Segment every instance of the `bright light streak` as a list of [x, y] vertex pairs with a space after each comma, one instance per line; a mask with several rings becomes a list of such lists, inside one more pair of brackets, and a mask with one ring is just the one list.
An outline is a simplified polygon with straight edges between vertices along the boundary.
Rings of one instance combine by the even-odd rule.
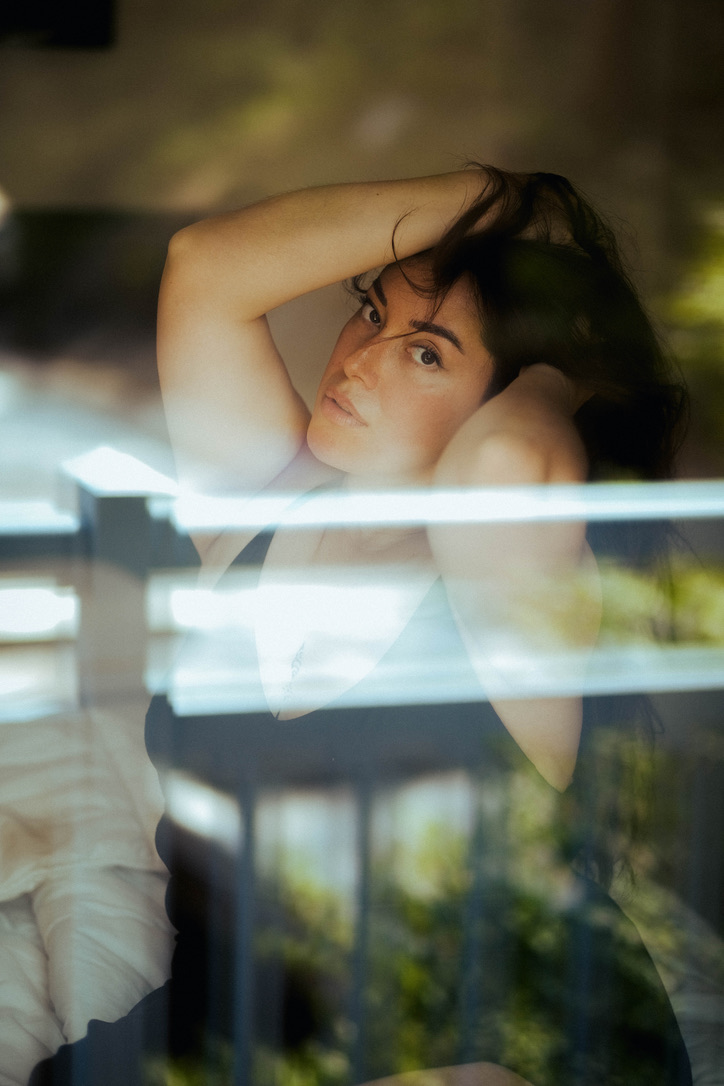
[[[286, 631], [293, 644], [299, 638], [298, 631], [294, 629], [290, 616], [298, 613], [304, 616], [303, 628], [313, 630], [332, 640], [344, 638], [349, 629], [349, 614], [354, 614], [355, 642], [367, 640], [377, 642], [386, 626], [397, 627], [402, 620], [405, 597], [405, 586], [368, 584], [341, 586], [321, 583], [260, 584], [256, 601], [257, 615], [257, 629], [261, 622], [271, 627], [275, 641], [284, 641]], [[290, 596], [294, 603], [290, 607]]]
[[0, 697], [5, 698], [15, 697], [34, 691], [38, 685], [36, 676], [31, 673], [16, 673], [12, 675], [4, 675], [0, 676]]
[[[594, 649], [585, 668], [580, 659], [560, 654], [544, 658], [543, 654], [534, 668], [530, 656], [517, 667], [511, 658], [499, 660], [500, 673], [490, 668], [483, 689], [475, 677], [455, 674], [429, 660], [405, 674], [395, 671], [376, 683], [361, 682], [341, 698], [345, 706], [448, 704], [502, 699], [635, 693], [659, 693], [724, 688], [724, 655], [720, 646], [660, 645], [651, 644]], [[178, 716], [220, 712], [267, 712], [268, 704], [253, 674], [244, 677], [235, 663], [213, 670], [187, 668], [174, 672], [168, 691], [169, 700]], [[299, 704], [323, 705], [328, 695], [329, 675], [322, 677], [316, 690], [312, 680], [300, 687]]]
[[50, 501], [0, 501], [0, 534], [10, 535], [29, 534], [68, 534], [78, 531], [79, 521], [74, 514], [58, 510]]
[[78, 631], [79, 610], [77, 597], [71, 588], [16, 584], [0, 588], [0, 641], [31, 641], [44, 639], [76, 636]]
[[444, 523], [466, 524], [535, 521], [627, 521], [668, 518], [710, 518], [724, 516], [724, 480], [645, 483], [609, 483], [501, 488], [474, 488], [366, 491], [362, 493], [339, 491], [316, 494], [302, 503], [293, 495], [252, 498], [216, 499], [185, 494], [175, 505], [174, 522], [185, 531], [194, 530], [260, 528], [276, 522], [283, 515], [284, 525], [299, 527], [362, 525], [398, 525]]
[[221, 593], [208, 589], [173, 589], [170, 594], [170, 611], [172, 620], [177, 628], [184, 629], [216, 630], [241, 626], [251, 628], [252, 622], [249, 609], [253, 594], [251, 590]]
[[155, 632], [179, 630], [220, 631], [251, 628], [253, 621], [252, 603], [259, 572], [256, 567], [227, 569], [222, 586], [213, 589], [200, 586], [198, 571], [165, 571], [154, 573], [148, 578], [146, 594], [146, 616], [149, 629]]
[[171, 519], [176, 526], [184, 531], [231, 528], [262, 527], [276, 522], [299, 497], [293, 494], [236, 495], [232, 497], [217, 497], [184, 492], [180, 492], [173, 506]]
[[239, 805], [235, 799], [181, 773], [169, 773], [164, 783], [167, 814], [175, 822], [197, 835], [213, 840], [228, 851], [235, 852], [241, 847], [243, 840], [243, 825]]
[[174, 480], [152, 468], [137, 458], [109, 446], [100, 446], [62, 464], [63, 470], [86, 488], [100, 495], [144, 496], [162, 494], [177, 494], [178, 487]]
[[293, 883], [300, 877], [305, 885], [312, 884], [330, 889], [341, 896], [337, 903], [344, 908], [350, 922], [355, 916], [355, 892], [358, 876], [355, 845], [357, 833], [356, 805], [352, 789], [326, 787], [324, 791], [287, 789], [261, 793], [255, 809], [255, 841], [257, 862], [261, 871], [273, 877], [282, 873]]
[[77, 677], [75, 657], [73, 647], [66, 643], [46, 644], [41, 645], [24, 643], [14, 646], [5, 644], [0, 655], [0, 723], [17, 723], [57, 712], [77, 711]]

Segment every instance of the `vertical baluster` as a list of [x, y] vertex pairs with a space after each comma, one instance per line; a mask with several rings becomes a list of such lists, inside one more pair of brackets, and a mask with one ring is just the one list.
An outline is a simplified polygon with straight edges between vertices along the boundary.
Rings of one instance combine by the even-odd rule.
[[365, 999], [368, 967], [369, 915], [371, 892], [371, 842], [372, 782], [366, 777], [358, 782], [356, 790], [357, 816], [357, 912], [352, 967], [352, 985], [350, 1005], [351, 1020], [355, 1028], [351, 1057], [352, 1080], [356, 1082], [365, 1081], [365, 1049], [366, 1033], [365, 1029], [366, 1003]]
[[87, 563], [79, 574], [79, 594], [81, 598], [81, 619], [78, 642], [79, 693], [82, 705], [91, 705], [108, 700], [138, 696], [145, 690], [144, 675], [146, 656], [145, 585], [150, 557], [150, 525], [146, 498], [141, 496], [101, 495], [81, 485], [79, 489], [79, 502]]
[[253, 1066], [254, 1028], [253, 1014], [255, 895], [255, 787], [252, 781], [246, 780], [239, 793], [242, 821], [242, 851], [237, 867], [237, 880], [235, 900], [235, 916], [236, 943], [234, 961], [234, 1036], [234, 1063], [233, 1086], [251, 1086]]

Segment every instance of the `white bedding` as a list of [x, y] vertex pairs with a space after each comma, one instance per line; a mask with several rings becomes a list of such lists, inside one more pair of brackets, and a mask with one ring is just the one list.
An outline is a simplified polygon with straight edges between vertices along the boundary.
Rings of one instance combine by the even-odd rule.
[[168, 978], [174, 933], [163, 909], [167, 874], [157, 855], [152, 837], [163, 805], [160, 788], [143, 743], [143, 707], [136, 705], [113, 711], [71, 714], [0, 726], [0, 1086], [25, 1086], [34, 1065], [64, 1042], [84, 1036], [90, 1018], [113, 1021]]

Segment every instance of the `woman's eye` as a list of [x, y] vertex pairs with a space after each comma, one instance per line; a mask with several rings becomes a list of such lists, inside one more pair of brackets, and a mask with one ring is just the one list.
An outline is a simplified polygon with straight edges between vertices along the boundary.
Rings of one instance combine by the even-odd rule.
[[434, 349], [427, 347], [418, 346], [411, 349], [412, 357], [423, 366], [427, 368], [431, 368], [435, 366], [440, 367], [442, 365], [440, 357]]
[[362, 302], [362, 307], [360, 313], [363, 319], [375, 325], [381, 324], [381, 318], [379, 313], [369, 299], [365, 298]]

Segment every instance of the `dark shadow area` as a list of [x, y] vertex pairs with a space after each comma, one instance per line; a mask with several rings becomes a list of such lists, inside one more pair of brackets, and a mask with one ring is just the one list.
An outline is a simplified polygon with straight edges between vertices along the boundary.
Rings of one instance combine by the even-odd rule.
[[170, 236], [195, 216], [106, 210], [30, 210], [15, 211], [5, 222], [0, 233], [0, 348], [37, 362], [48, 362], [70, 351], [79, 361], [108, 361], [136, 367], [155, 381], [153, 351], [157, 293]]
[[0, 15], [0, 42], [17, 45], [48, 48], [99, 49], [109, 48], [114, 44], [116, 28], [115, 5], [114, 0], [36, 0], [21, 2], [17, 0], [6, 0]]

